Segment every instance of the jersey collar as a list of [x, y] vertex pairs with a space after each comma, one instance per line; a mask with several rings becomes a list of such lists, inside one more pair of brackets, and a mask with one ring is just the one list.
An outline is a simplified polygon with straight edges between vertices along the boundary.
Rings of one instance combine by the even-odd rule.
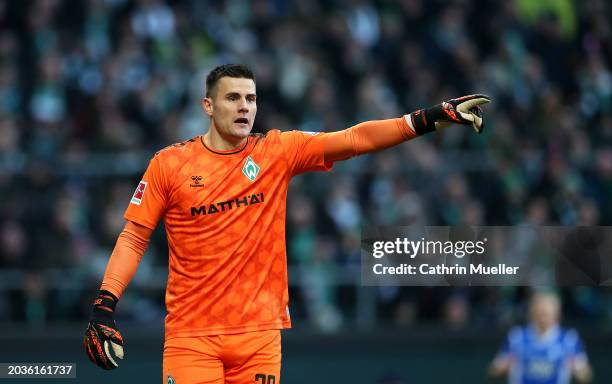
[[239, 148], [226, 151], [224, 151], [213, 149], [206, 145], [204, 138], [204, 135], [200, 135], [200, 140], [205, 150], [213, 154], [218, 155], [224, 156], [237, 154], [243, 151], [249, 144], [251, 138], [250, 134], [247, 138], [247, 139], [243, 145]]

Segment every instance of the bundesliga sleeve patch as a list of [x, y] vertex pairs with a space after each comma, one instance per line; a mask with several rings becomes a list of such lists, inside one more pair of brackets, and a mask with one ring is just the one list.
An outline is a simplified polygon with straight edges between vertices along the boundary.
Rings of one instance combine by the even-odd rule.
[[147, 182], [145, 181], [140, 181], [139, 185], [138, 186], [135, 191], [131, 200], [131, 203], [136, 205], [140, 205], [145, 192], [147, 186]]

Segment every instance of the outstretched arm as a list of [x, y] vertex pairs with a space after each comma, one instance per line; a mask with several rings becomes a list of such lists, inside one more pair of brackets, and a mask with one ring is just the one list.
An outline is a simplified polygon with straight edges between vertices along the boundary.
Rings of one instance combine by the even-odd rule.
[[399, 118], [386, 120], [369, 121], [358, 124], [342, 131], [328, 133], [289, 131], [280, 133], [281, 145], [284, 150], [291, 176], [310, 171], [330, 170], [335, 161], [344, 160], [359, 155], [387, 148], [427, 133], [444, 128], [453, 124], [471, 125], [479, 134], [484, 125], [480, 106], [489, 102], [489, 98], [484, 95], [477, 94], [449, 100], [428, 108], [419, 110]]
[[454, 123], [465, 125], [471, 125], [477, 133], [481, 133], [484, 125], [480, 105], [488, 103], [490, 99], [485, 95], [477, 94], [450, 100], [426, 109], [422, 109], [396, 119], [369, 121], [361, 123], [342, 131], [330, 133], [325, 136], [324, 153], [326, 162], [332, 162], [383, 149], [393, 146], [423, 134], [444, 128]]
[[332, 162], [347, 159], [359, 155], [387, 148], [411, 139], [417, 136], [414, 130], [408, 122], [407, 115], [400, 118], [384, 120], [377, 120], [364, 122], [344, 130], [327, 134], [325, 139], [324, 150], [325, 162]]

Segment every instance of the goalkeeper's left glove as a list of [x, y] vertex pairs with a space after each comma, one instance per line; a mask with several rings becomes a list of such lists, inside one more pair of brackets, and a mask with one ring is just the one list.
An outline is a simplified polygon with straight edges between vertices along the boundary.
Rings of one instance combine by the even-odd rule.
[[116, 326], [114, 318], [114, 311], [118, 299], [110, 292], [102, 289], [95, 300], [90, 320], [84, 336], [84, 346], [89, 359], [95, 364], [104, 369], [109, 370], [117, 368], [119, 359], [123, 359], [124, 355], [123, 344], [123, 338]]
[[408, 116], [416, 133], [420, 135], [447, 127], [454, 123], [465, 125], [471, 125], [477, 133], [481, 133], [484, 127], [483, 114], [480, 106], [490, 102], [490, 98], [482, 94], [474, 94], [446, 101], [431, 107], [413, 112]]

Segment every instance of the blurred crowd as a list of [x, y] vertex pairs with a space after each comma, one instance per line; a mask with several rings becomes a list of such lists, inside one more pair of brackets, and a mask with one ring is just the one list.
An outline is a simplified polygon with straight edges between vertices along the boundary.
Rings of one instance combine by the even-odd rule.
[[[446, 323], [452, 327], [508, 325], [524, 313], [526, 288], [462, 289], [393, 287], [365, 290], [359, 286], [360, 238], [362, 225], [608, 225], [612, 222], [612, 6], [603, 0], [486, 1], [374, 0], [209, 0], [92, 0], [82, 1], [34, 0], [30, 1], [0, 1], [0, 291], [0, 320], [34, 323], [84, 319], [123, 222], [123, 211], [150, 157], [162, 147], [206, 132], [208, 122], [200, 108], [206, 73], [219, 63], [236, 62], [251, 65], [257, 77], [258, 111], [255, 129], [262, 132], [272, 128], [314, 131], [336, 131], [365, 120], [395, 117], [455, 96], [476, 92], [489, 94], [494, 102], [486, 107], [486, 132], [477, 136], [469, 129], [451, 129], [378, 153], [337, 164], [332, 174], [307, 174], [292, 181], [288, 203], [287, 240], [293, 315], [298, 321], [331, 331], [356, 322], [403, 325]], [[118, 305], [124, 316], [141, 322], [162, 316], [164, 277], [157, 272], [167, 264], [167, 253], [163, 230], [158, 229], [135, 279], [125, 295], [134, 305]], [[582, 318], [590, 325], [612, 325], [612, 294], [602, 288], [563, 289], [568, 319]], [[374, 318], [363, 315], [363, 296], [373, 296]]]

